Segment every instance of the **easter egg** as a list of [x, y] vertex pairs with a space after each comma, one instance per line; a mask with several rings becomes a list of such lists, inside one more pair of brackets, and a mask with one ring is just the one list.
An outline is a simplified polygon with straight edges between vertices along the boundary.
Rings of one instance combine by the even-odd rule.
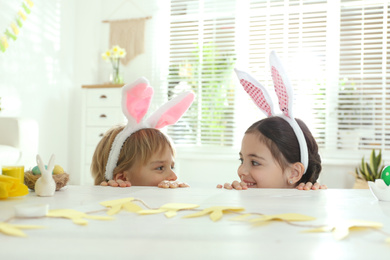
[[[40, 175], [41, 173], [41, 172], [38, 166], [34, 166], [36, 167], [33, 167], [32, 171], [33, 175]], [[44, 167], [47, 168], [47, 166]]]
[[62, 167], [58, 165], [55, 165], [53, 170], [53, 174], [55, 175], [64, 173], [64, 171]]
[[381, 179], [383, 179], [385, 183], [389, 186], [390, 184], [390, 166], [386, 166], [383, 170], [381, 174]]

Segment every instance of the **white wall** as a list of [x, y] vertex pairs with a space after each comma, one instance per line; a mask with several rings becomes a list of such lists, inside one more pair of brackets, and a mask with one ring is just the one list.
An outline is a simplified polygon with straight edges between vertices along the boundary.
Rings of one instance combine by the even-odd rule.
[[[35, 4], [17, 40], [10, 43], [9, 49], [4, 53], [0, 53], [0, 94], [4, 111], [0, 111], [0, 116], [18, 116], [34, 118], [38, 121], [40, 129], [39, 140], [39, 152], [46, 161], [53, 152], [56, 156], [56, 163], [61, 165], [71, 176], [71, 183], [77, 184], [80, 174], [90, 174], [82, 172], [80, 163], [81, 85], [104, 83], [107, 79], [110, 71], [110, 66], [101, 59], [101, 53], [108, 49], [108, 24], [101, 21], [108, 19], [113, 20], [153, 16], [146, 22], [145, 53], [135, 58], [124, 70], [125, 81], [130, 82], [141, 76], [146, 76], [157, 90], [164, 83], [159, 81], [163, 72], [158, 70], [164, 66], [161, 62], [167, 53], [167, 11], [168, 6], [167, 1], [149, 0], [135, 0], [131, 1], [117, 0], [53, 0], [49, 1], [34, 0]], [[233, 149], [223, 152], [212, 151], [196, 153], [178, 149], [177, 166], [180, 178], [193, 186], [200, 185], [208, 185], [213, 186], [236, 179], [236, 170], [238, 166], [238, 152]], [[324, 164], [322, 182], [333, 188], [348, 188], [353, 186], [353, 176], [348, 173], [353, 171], [357, 162], [340, 163], [330, 162]], [[8, 0], [0, 0], [0, 7], [2, 2]]]
[[[35, 119], [39, 125], [39, 152], [44, 160], [48, 161], [52, 153], [56, 154], [58, 164], [68, 166], [68, 155], [69, 141], [68, 143], [70, 94], [73, 87], [73, 39], [72, 33], [74, 25], [73, 20], [64, 21], [63, 17], [70, 17], [73, 1], [64, 1], [56, 0], [50, 1], [34, 0], [35, 6], [31, 8], [31, 13], [24, 22], [17, 40], [9, 42], [9, 47], [4, 53], [0, 52], [0, 96], [3, 110], [0, 112], [0, 116], [21, 116]], [[2, 20], [1, 29], [5, 29], [8, 25]], [[26, 165], [27, 169], [35, 165]], [[2, 2], [7, 0], [0, 0], [0, 7]]]
[[[155, 87], [159, 86], [159, 73], [154, 66], [160, 66], [155, 60], [160, 60], [158, 56], [167, 54], [158, 48], [165, 45], [151, 38], [157, 35], [161, 39], [165, 36], [159, 12], [166, 5], [160, 6], [153, 0], [136, 1], [134, 6], [131, 1], [115, 0], [54, 0], [50, 1], [34, 0], [34, 5], [24, 24], [16, 41], [11, 41], [9, 47], [5, 53], [0, 52], [0, 94], [2, 106], [1, 116], [19, 116], [36, 119], [39, 125], [39, 153], [44, 160], [48, 160], [51, 154], [56, 154], [56, 163], [61, 165], [68, 172], [77, 178], [71, 178], [71, 182], [77, 183], [80, 172], [80, 136], [81, 86], [106, 82], [110, 71], [110, 66], [101, 59], [101, 53], [110, 47], [108, 43], [109, 24], [101, 21], [107, 19], [113, 20], [118, 19], [153, 16], [146, 24], [145, 53], [135, 58], [125, 69], [125, 82], [130, 82], [141, 76], [147, 77]], [[27, 169], [35, 165], [26, 165]], [[9, 25], [3, 25], [4, 29]]]

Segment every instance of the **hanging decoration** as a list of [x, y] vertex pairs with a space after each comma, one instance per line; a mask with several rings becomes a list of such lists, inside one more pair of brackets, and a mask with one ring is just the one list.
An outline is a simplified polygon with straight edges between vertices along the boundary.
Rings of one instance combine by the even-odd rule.
[[5, 52], [9, 46], [9, 42], [11, 38], [14, 42], [16, 40], [19, 33], [20, 29], [23, 25], [23, 21], [27, 20], [27, 15], [31, 13], [31, 8], [34, 4], [32, 0], [24, 0], [21, 5], [20, 8], [15, 15], [14, 20], [9, 22], [9, 24], [6, 29], [2, 32], [0, 32], [0, 51]]
[[145, 21], [151, 18], [149, 16], [144, 18], [118, 20], [102, 21], [104, 22], [108, 22], [110, 26], [110, 37], [109, 42], [110, 46], [118, 45], [126, 49], [127, 55], [122, 60], [121, 58], [121, 63], [125, 66], [133, 59], [140, 54], [144, 53], [145, 49], [144, 45], [145, 31]]

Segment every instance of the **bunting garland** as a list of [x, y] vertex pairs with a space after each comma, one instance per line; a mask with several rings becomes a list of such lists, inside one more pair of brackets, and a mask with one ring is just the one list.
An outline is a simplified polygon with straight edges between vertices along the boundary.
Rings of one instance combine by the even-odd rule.
[[21, 5], [20, 9], [18, 11], [15, 15], [14, 21], [11, 21], [7, 28], [6, 28], [4, 32], [0, 32], [0, 50], [4, 53], [9, 46], [9, 42], [11, 38], [14, 42], [17, 38], [17, 34], [18, 35], [23, 25], [23, 21], [27, 20], [27, 15], [31, 13], [31, 8], [34, 4], [32, 0], [24, 0]]

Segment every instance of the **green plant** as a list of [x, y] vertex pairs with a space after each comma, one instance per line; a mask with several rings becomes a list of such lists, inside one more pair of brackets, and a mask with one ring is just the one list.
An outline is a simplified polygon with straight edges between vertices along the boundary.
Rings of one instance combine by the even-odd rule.
[[384, 167], [384, 165], [382, 165], [382, 158], [381, 151], [380, 149], [378, 155], [376, 155], [375, 150], [374, 148], [371, 153], [369, 162], [365, 162], [364, 157], [365, 156], [363, 156], [360, 167], [357, 167], [355, 171], [356, 177], [357, 179], [361, 179], [367, 181], [375, 181], [375, 179], [379, 179], [381, 178], [381, 174]]

